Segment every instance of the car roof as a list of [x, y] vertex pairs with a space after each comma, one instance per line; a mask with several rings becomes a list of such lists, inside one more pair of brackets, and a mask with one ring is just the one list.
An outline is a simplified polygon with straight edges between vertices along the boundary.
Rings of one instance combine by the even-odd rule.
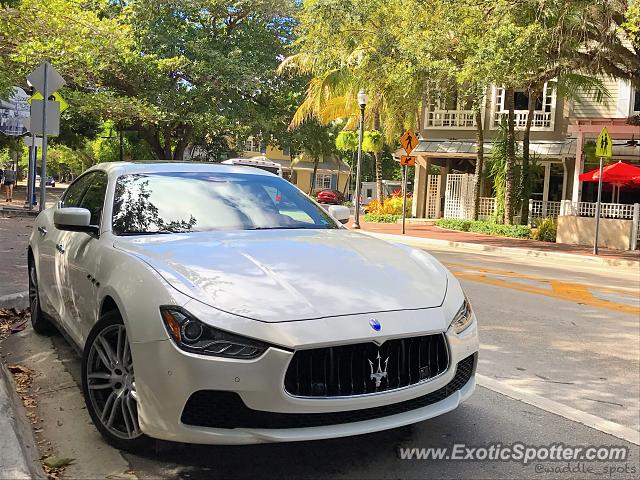
[[245, 165], [239, 166], [225, 164], [205, 162], [145, 161], [136, 161], [134, 162], [107, 162], [96, 165], [87, 170], [86, 172], [99, 170], [105, 172], [109, 175], [113, 175], [117, 176], [126, 174], [159, 173], [209, 172], [224, 173], [237, 173], [270, 176], [278, 176], [266, 171]]

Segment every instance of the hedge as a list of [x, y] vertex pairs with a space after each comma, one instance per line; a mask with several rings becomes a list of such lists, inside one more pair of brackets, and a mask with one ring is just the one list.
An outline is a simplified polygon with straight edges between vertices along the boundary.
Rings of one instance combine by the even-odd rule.
[[531, 239], [531, 228], [526, 225], [506, 225], [493, 223], [485, 221], [458, 220], [456, 219], [441, 219], [436, 221], [436, 225], [445, 229], [479, 233], [490, 235], [516, 238]]
[[364, 221], [368, 222], [383, 223], [398, 223], [396, 222], [403, 217], [401, 215], [391, 214], [380, 214], [366, 213], [364, 216]]

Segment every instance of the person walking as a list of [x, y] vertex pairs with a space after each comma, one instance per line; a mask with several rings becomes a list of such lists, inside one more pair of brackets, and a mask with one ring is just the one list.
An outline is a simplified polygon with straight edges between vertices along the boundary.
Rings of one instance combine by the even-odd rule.
[[17, 180], [17, 172], [10, 167], [3, 171], [3, 178], [2, 178], [4, 186], [5, 192], [5, 201], [11, 203], [13, 200], [13, 191], [15, 184]]

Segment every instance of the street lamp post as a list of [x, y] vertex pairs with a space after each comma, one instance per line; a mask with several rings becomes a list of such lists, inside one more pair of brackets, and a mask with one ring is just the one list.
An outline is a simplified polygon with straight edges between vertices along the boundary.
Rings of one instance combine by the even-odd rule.
[[368, 100], [368, 96], [362, 88], [357, 96], [358, 103], [360, 107], [360, 122], [358, 151], [356, 173], [355, 204], [354, 221], [351, 228], [360, 229], [360, 225], [359, 221], [360, 213], [361, 179], [362, 143], [363, 145], [364, 123], [364, 118], [365, 108]]

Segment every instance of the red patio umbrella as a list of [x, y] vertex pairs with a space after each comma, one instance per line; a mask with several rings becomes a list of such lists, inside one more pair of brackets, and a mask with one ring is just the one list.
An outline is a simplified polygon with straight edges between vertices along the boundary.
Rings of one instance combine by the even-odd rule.
[[[640, 184], [640, 167], [638, 167], [618, 161], [618, 162], [603, 167], [602, 181], [605, 183], [613, 183], [621, 185], [628, 184]], [[579, 175], [579, 181], [595, 182], [599, 182], [599, 169], [595, 169], [595, 170]]]

